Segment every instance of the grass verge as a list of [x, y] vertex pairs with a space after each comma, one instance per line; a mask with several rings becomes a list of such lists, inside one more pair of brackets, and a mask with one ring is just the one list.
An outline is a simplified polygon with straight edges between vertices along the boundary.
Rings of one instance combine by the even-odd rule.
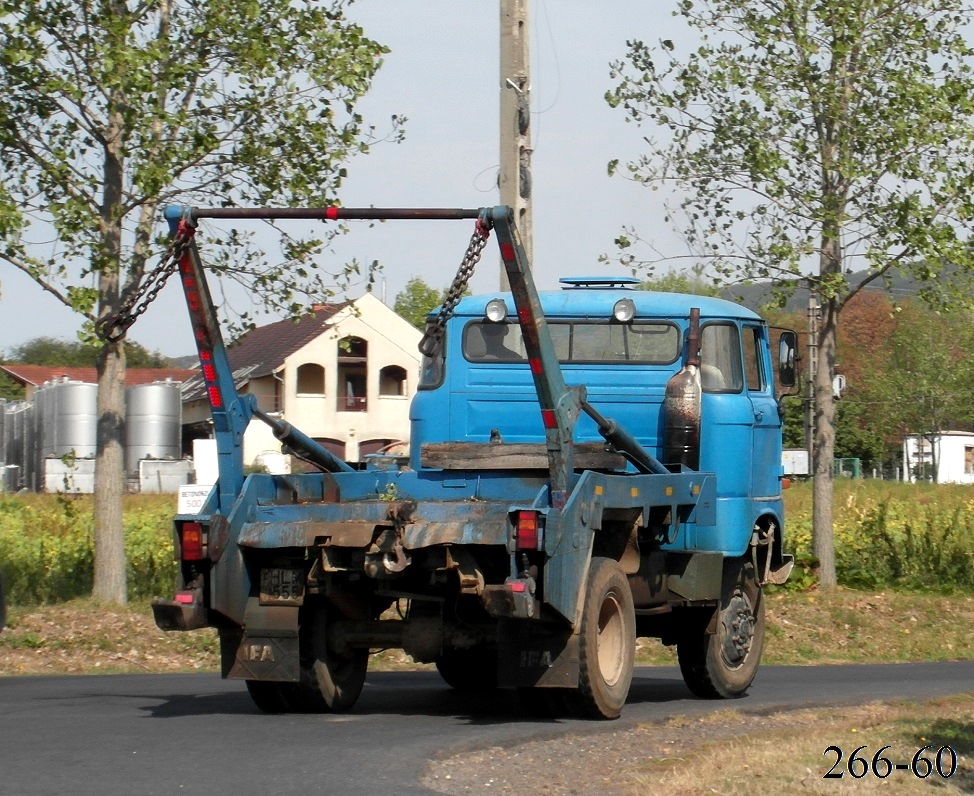
[[[974, 594], [940, 595], [897, 592], [862, 592], [840, 589], [831, 593], [781, 591], [767, 596], [767, 635], [763, 661], [768, 664], [813, 664], [924, 661], [974, 659]], [[215, 671], [219, 669], [219, 650], [215, 631], [209, 629], [185, 633], [164, 633], [155, 627], [147, 601], [124, 608], [108, 608], [87, 600], [74, 600], [50, 606], [11, 606], [8, 628], [0, 634], [0, 675], [57, 673]], [[675, 652], [653, 640], [640, 639], [637, 661], [640, 665], [675, 664]], [[371, 666], [376, 669], [414, 668], [409, 658], [392, 649], [372, 657]]]
[[776, 796], [782, 793], [881, 793], [885, 794], [974, 793], [974, 693], [917, 704], [871, 704], [856, 708], [807, 710], [776, 714], [757, 719], [729, 711], [699, 719], [680, 717], [661, 727], [641, 727], [639, 731], [679, 739], [695, 724], [702, 728], [700, 743], [690, 749], [664, 747], [657, 756], [630, 770], [631, 794], [663, 792], [688, 796], [718, 793], [728, 796]]

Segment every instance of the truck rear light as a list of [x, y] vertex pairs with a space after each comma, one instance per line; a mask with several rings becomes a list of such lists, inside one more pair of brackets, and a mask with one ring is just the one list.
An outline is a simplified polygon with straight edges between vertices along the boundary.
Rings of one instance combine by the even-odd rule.
[[539, 549], [540, 533], [540, 527], [539, 512], [523, 510], [516, 512], [515, 543], [516, 550], [535, 550]]
[[181, 559], [185, 561], [198, 561], [204, 559], [203, 531], [202, 526], [198, 523], [192, 522], [182, 523], [180, 530], [181, 554]]

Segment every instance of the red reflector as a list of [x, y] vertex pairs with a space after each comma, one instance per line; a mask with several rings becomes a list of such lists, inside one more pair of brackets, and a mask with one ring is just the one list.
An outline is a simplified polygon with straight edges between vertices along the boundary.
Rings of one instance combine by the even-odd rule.
[[186, 592], [178, 592], [175, 596], [176, 602], [183, 604], [192, 604], [194, 599], [193, 594]]
[[530, 367], [532, 374], [536, 375], [540, 375], [543, 371], [542, 365], [540, 359], [534, 358], [529, 360]]
[[502, 258], [506, 261], [511, 261], [515, 259], [515, 252], [514, 248], [511, 244], [507, 243], [502, 243], [499, 248], [500, 248]]
[[202, 527], [199, 523], [191, 522], [183, 523], [180, 530], [181, 546], [181, 556], [182, 560], [194, 561], [203, 559], [203, 534]]
[[334, 220], [338, 219], [339, 215], [339, 208], [335, 207], [330, 207], [326, 209], [325, 217], [330, 220]]
[[539, 545], [539, 524], [538, 513], [533, 511], [517, 511], [516, 542], [516, 548], [519, 550], [537, 550]]
[[512, 592], [516, 592], [520, 593], [525, 591], [525, 583], [521, 581], [516, 581], [508, 583]]
[[215, 367], [211, 364], [206, 363], [202, 365], [202, 369], [204, 377], [208, 382], [215, 382], [216, 380]]
[[211, 407], [220, 408], [223, 406], [221, 395], [217, 386], [210, 386], [208, 389], [209, 400], [211, 404]]
[[544, 427], [547, 429], [553, 429], [557, 427], [556, 419], [553, 410], [543, 410], [541, 411]]

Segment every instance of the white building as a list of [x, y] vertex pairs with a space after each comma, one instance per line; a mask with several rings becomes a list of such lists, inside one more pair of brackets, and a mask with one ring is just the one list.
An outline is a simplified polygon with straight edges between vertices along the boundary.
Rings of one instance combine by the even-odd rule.
[[[422, 334], [370, 293], [354, 301], [316, 307], [313, 313], [296, 321], [282, 321], [252, 330], [227, 349], [238, 392], [256, 395], [260, 408], [290, 423], [346, 461], [354, 462], [393, 443], [409, 441], [409, 402], [417, 387], [420, 359], [417, 347]], [[189, 438], [209, 437], [210, 414], [200, 378], [188, 383], [183, 395], [183, 428]], [[254, 418], [244, 436], [244, 465], [250, 465], [282, 450], [267, 425]]]
[[912, 482], [932, 476], [934, 463], [936, 463], [936, 482], [944, 483], [974, 484], [974, 433], [957, 431], [945, 431], [935, 435], [908, 435], [903, 441], [904, 480]]

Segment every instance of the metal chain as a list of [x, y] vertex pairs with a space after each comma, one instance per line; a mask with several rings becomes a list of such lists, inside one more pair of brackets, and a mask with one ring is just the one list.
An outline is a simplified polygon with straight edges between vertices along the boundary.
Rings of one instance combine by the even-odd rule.
[[462, 298], [468, 283], [487, 243], [490, 233], [489, 222], [483, 218], [478, 218], [471, 238], [453, 282], [446, 293], [443, 303], [437, 316], [433, 322], [426, 330], [418, 348], [422, 356], [433, 357], [440, 349], [446, 323], [453, 314], [456, 306]]
[[117, 311], [98, 320], [95, 324], [95, 334], [107, 342], [115, 342], [122, 338], [126, 332], [148, 308], [165, 285], [168, 279], [177, 269], [180, 261], [188, 248], [193, 232], [192, 228], [185, 228], [181, 225], [179, 231], [170, 244], [157, 267], [148, 272], [139, 288], [128, 297], [122, 300]]

